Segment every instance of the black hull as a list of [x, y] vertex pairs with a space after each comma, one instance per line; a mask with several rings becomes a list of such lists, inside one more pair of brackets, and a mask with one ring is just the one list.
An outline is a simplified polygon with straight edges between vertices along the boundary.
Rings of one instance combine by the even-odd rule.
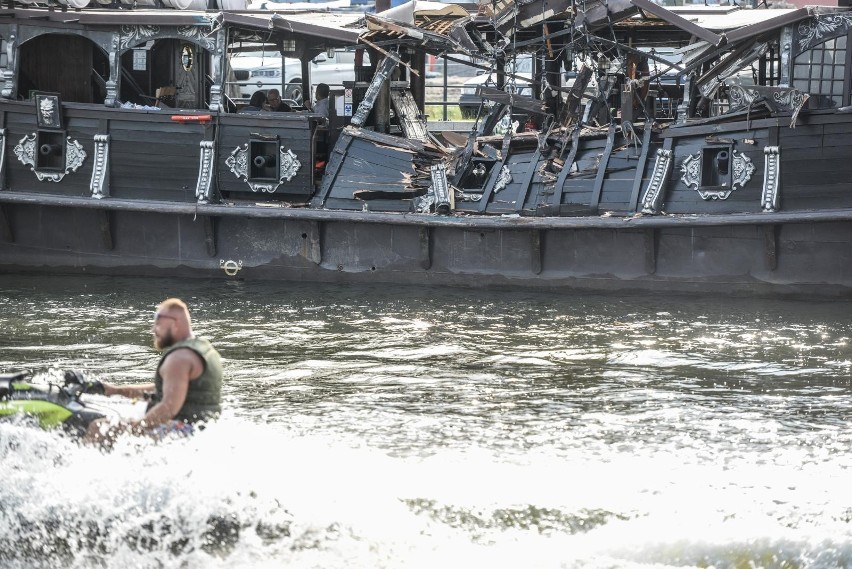
[[733, 214], [713, 217], [475, 218], [444, 218], [254, 207], [182, 206], [175, 213], [154, 212], [158, 204], [146, 204], [146, 211], [99, 209], [15, 202], [13, 192], [3, 192], [0, 201], [12, 238], [0, 247], [1, 270], [54, 273], [347, 283], [384, 283], [558, 290], [676, 292], [709, 294], [812, 295], [832, 297], [852, 296], [852, 272], [842, 269], [852, 264], [852, 211], [832, 210], [802, 214]]

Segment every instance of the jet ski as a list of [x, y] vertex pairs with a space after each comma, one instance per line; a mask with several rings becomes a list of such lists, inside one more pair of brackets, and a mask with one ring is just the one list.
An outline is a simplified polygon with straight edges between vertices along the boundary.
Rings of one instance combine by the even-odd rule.
[[102, 408], [93, 403], [85, 403], [80, 396], [89, 393], [103, 393], [103, 385], [96, 381], [86, 381], [82, 373], [75, 370], [64, 372], [62, 385], [49, 382], [41, 383], [30, 381], [31, 373], [27, 371], [0, 374], [0, 421], [14, 420], [23, 418], [32, 419], [43, 429], [51, 429], [60, 428], [68, 434], [78, 437], [84, 435], [90, 423], [95, 420], [112, 414], [109, 409]]

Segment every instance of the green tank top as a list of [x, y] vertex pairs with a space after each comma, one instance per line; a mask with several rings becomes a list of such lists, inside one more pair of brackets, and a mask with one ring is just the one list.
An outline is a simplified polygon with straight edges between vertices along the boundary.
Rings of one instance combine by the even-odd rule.
[[155, 377], [155, 384], [157, 401], [162, 400], [163, 392], [163, 380], [159, 371], [166, 357], [175, 350], [188, 348], [196, 352], [201, 358], [204, 363], [204, 370], [198, 378], [189, 382], [188, 390], [184, 404], [173, 419], [190, 422], [215, 418], [220, 412], [221, 390], [223, 372], [220, 355], [208, 340], [193, 337], [174, 344], [164, 351], [158, 365]]

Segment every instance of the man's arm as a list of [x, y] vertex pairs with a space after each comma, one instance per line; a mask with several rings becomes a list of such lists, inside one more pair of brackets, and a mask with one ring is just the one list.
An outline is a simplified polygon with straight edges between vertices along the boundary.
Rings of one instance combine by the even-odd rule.
[[145, 384], [119, 385], [103, 382], [104, 394], [109, 396], [114, 395], [118, 395], [134, 399], [142, 399], [146, 393], [151, 393], [155, 392], [155, 386], [153, 383]]

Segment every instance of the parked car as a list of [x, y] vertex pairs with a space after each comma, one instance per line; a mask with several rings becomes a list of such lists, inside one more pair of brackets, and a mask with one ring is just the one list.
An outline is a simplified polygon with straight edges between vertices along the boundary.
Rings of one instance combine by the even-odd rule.
[[285, 65], [282, 73], [282, 55], [276, 51], [254, 50], [256, 51], [242, 51], [233, 53], [230, 58], [231, 69], [233, 70], [232, 88], [228, 95], [234, 98], [249, 99], [253, 93], [259, 90], [265, 91], [274, 88], [281, 89], [282, 84], [288, 84], [284, 94], [284, 98], [300, 100], [302, 96], [301, 77], [301, 64], [299, 60], [294, 58], [285, 58]]
[[[283, 97], [301, 104], [303, 99], [302, 74], [301, 62], [294, 58], [284, 58], [285, 63], [282, 69], [282, 57], [277, 51], [253, 51], [235, 52], [230, 59], [237, 93], [231, 96], [247, 100], [257, 90], [267, 91], [273, 88], [281, 89], [284, 84]], [[343, 81], [355, 81], [355, 51], [336, 50], [329, 53], [323, 53], [315, 57], [310, 64], [311, 94], [318, 83], [327, 83], [332, 89], [343, 86]], [[365, 53], [365, 65], [370, 61]]]

